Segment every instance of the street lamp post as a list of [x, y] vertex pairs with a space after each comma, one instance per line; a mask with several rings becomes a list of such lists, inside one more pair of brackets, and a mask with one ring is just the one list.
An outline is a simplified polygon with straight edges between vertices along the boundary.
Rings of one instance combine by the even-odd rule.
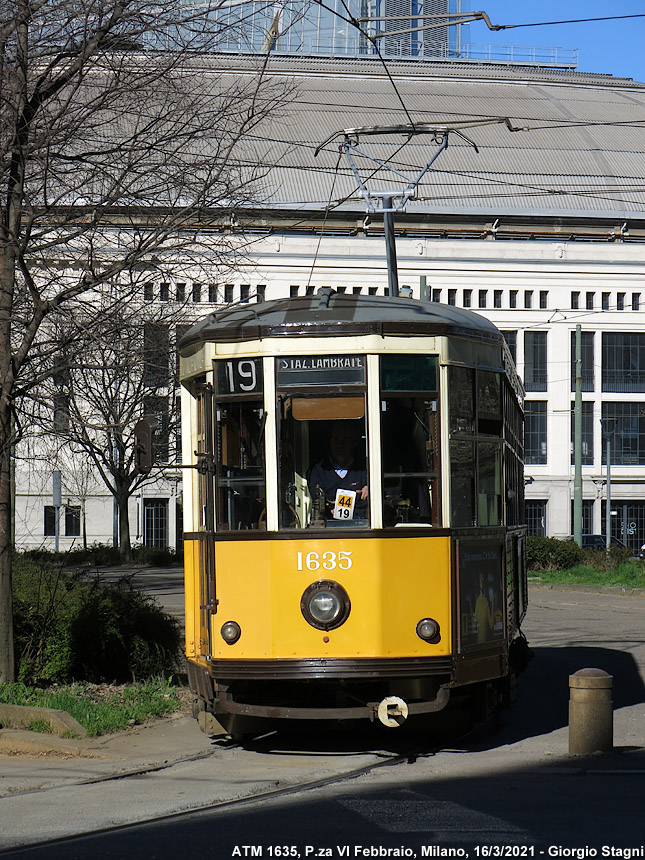
[[606, 446], [606, 515], [605, 519], [606, 537], [606, 550], [608, 554], [611, 547], [611, 441], [616, 428], [617, 419], [605, 418], [601, 420], [602, 431]]

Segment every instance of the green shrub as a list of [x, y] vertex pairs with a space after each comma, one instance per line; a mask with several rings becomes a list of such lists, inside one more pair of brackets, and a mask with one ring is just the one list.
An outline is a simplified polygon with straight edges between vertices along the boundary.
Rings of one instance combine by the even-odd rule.
[[96, 543], [86, 548], [80, 546], [58, 553], [48, 549], [40, 548], [25, 551], [22, 556], [33, 561], [68, 566], [82, 565], [101, 566], [115, 566], [121, 564], [119, 548], [111, 545]]
[[530, 536], [527, 540], [527, 569], [532, 570], [561, 570], [573, 567], [582, 560], [582, 550], [574, 541], [551, 538]]
[[602, 571], [616, 570], [622, 565], [634, 561], [632, 549], [611, 545], [609, 555], [604, 550], [584, 550], [582, 558], [584, 564], [597, 570]]
[[132, 553], [133, 561], [139, 564], [149, 565], [157, 567], [167, 567], [175, 565], [178, 560], [177, 555], [173, 549], [168, 547], [156, 547], [139, 545], [133, 548]]
[[102, 583], [98, 577], [90, 580], [80, 572], [71, 572], [58, 567], [18, 556], [14, 562], [14, 631], [16, 651], [16, 675], [24, 684], [65, 683], [75, 680], [124, 682], [177, 672], [179, 656], [180, 634], [178, 622], [161, 609], [152, 598], [134, 589], [129, 581], [123, 580], [117, 585]]

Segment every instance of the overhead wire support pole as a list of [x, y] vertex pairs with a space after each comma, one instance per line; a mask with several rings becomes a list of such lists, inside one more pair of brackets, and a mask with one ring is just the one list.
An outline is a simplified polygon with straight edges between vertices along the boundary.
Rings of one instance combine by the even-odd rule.
[[582, 343], [581, 324], [577, 324], [575, 335], [575, 395], [574, 418], [574, 515], [573, 519], [574, 529], [574, 541], [582, 547], [582, 419]]
[[[346, 129], [333, 134], [317, 147], [314, 154], [315, 158], [330, 143], [342, 135], [342, 141], [338, 148], [346, 156], [361, 194], [366, 204], [368, 212], [375, 213], [379, 211], [383, 212], [389, 296], [399, 297], [398, 273], [393, 213], [404, 209], [408, 201], [415, 198], [419, 184], [442, 152], [447, 149], [450, 133], [456, 134], [479, 152], [475, 143], [456, 129], [431, 127], [424, 123], [412, 123], [387, 126], [375, 126]], [[383, 160], [358, 147], [360, 136], [380, 136], [402, 134], [409, 140], [413, 137], [423, 134], [432, 134], [433, 142], [439, 146], [427, 163], [413, 177]], [[405, 181], [407, 187], [387, 190], [371, 190], [367, 184], [380, 171], [385, 171]], [[354, 157], [359, 156], [371, 162], [377, 166], [366, 180], [362, 178]], [[403, 148], [399, 147], [395, 154]]]

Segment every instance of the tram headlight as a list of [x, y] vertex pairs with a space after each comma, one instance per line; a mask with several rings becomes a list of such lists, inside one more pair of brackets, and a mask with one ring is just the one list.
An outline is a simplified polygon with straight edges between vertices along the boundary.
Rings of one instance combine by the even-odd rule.
[[351, 607], [349, 598], [342, 585], [330, 580], [324, 580], [311, 584], [305, 591], [301, 599], [301, 611], [307, 622], [314, 627], [321, 630], [329, 630], [337, 628], [344, 623], [349, 615]]
[[227, 621], [221, 628], [220, 633], [225, 642], [230, 645], [235, 644], [239, 639], [241, 635], [241, 627], [236, 621]]
[[417, 623], [416, 632], [419, 637], [420, 638], [425, 641], [433, 641], [439, 636], [440, 628], [438, 622], [430, 618], [424, 618]]

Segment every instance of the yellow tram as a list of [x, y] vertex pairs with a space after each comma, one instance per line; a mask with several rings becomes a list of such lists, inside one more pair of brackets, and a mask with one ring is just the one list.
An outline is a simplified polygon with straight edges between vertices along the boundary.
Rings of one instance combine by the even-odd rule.
[[185, 470], [184, 517], [187, 660], [191, 687], [198, 696], [205, 726], [212, 715], [236, 738], [259, 719], [379, 719], [386, 725], [400, 725], [407, 717], [443, 709], [454, 691], [505, 691], [521, 648], [520, 626], [526, 607], [523, 510], [522, 389], [501, 333], [487, 319], [463, 309], [408, 299], [343, 294], [324, 287], [316, 295], [234, 307], [214, 313], [193, 326], [180, 342], [183, 458]]

